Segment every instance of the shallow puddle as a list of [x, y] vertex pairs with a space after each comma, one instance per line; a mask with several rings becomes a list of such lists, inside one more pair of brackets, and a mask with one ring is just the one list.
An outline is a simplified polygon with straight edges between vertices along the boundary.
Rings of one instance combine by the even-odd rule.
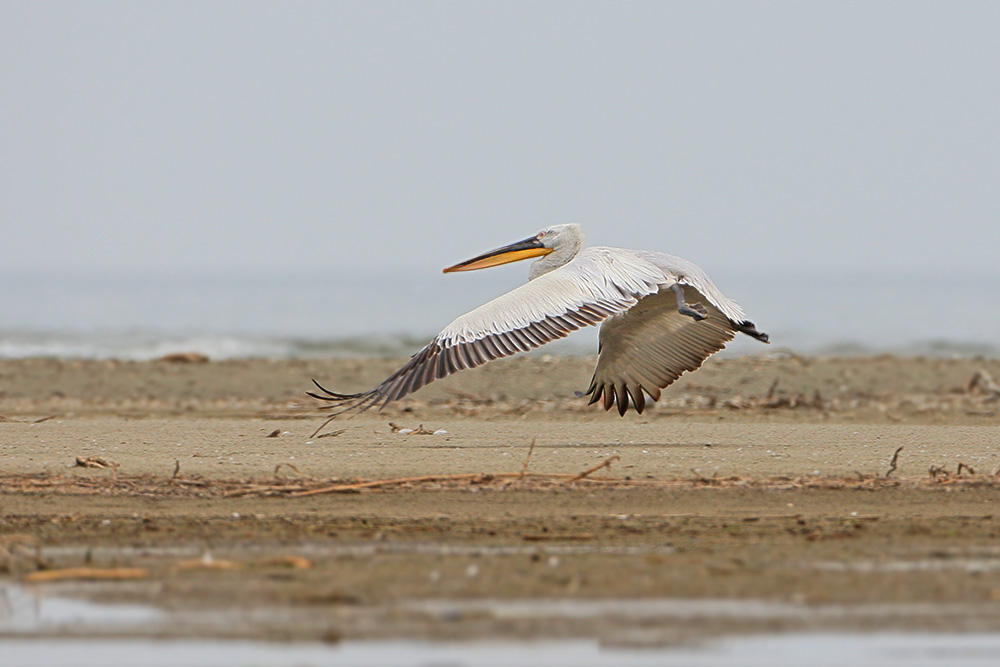
[[[577, 545], [555, 544], [517, 545], [477, 545], [449, 544], [437, 542], [376, 542], [367, 541], [346, 544], [314, 543], [300, 543], [296, 545], [296, 553], [305, 556], [341, 557], [369, 557], [377, 554], [496, 557], [542, 554], [547, 555], [666, 555], [675, 553], [674, 547], [659, 545], [653, 546]], [[45, 555], [51, 558], [68, 559], [88, 559], [101, 561], [122, 560], [140, 557], [160, 557], [193, 558], [203, 555], [204, 550], [194, 547], [137, 547], [121, 546], [105, 547], [62, 546], [45, 548]], [[246, 554], [273, 550], [273, 545], [241, 545], [241, 553]]]
[[[972, 618], [983, 620], [996, 617], [1000, 609], [992, 603], [906, 603], [814, 604], [746, 599], [556, 599], [538, 598], [510, 599], [479, 598], [475, 599], [406, 599], [383, 605], [352, 605], [349, 613], [356, 618], [420, 618], [436, 623], [488, 618], [501, 622], [513, 620], [543, 621], [548, 620], [569, 621], [594, 620], [612, 626], [626, 627], [633, 622], [668, 624], [679, 621], [795, 621], [824, 627], [847, 620], [864, 624], [866, 619], [892, 620], [951, 619], [957, 624], [950, 628], [966, 627], [961, 620]], [[81, 582], [35, 586], [0, 583], [0, 636], [35, 635], [56, 636], [77, 633], [129, 636], [148, 636], [160, 628], [196, 627], [203, 633], [225, 635], [219, 630], [241, 626], [268, 630], [285, 624], [294, 627], [304, 620], [295, 606], [268, 606], [209, 611], [193, 610], [164, 611], [150, 605], [99, 603], [77, 598], [106, 593], [113, 589], [121, 593], [123, 583]]]
[[901, 573], [924, 572], [950, 572], [983, 573], [996, 572], [1000, 571], [1000, 559], [989, 559], [949, 558], [947, 559], [930, 559], [895, 561], [844, 561], [822, 562], [812, 563], [810, 567], [817, 570], [833, 572], [848, 572], [865, 574]]
[[166, 621], [168, 617], [166, 613], [149, 606], [122, 604], [103, 604], [63, 597], [44, 595], [35, 589], [9, 584], [0, 583], [0, 635], [45, 633], [50, 634], [63, 630], [83, 628], [99, 628], [111, 632], [142, 625], [148, 625]]
[[[640, 648], [624, 644], [572, 639], [425, 641], [401, 640], [318, 642], [184, 639], [148, 639], [184, 622], [195, 623], [203, 637], [247, 621], [247, 611], [255, 618], [268, 618], [271, 625], [257, 625], [263, 637], [285, 610], [268, 608], [211, 612], [163, 611], [150, 606], [96, 603], [46, 593], [46, 588], [0, 583], [0, 646], [4, 665], [72, 664], [81, 667], [122, 664], [206, 666], [335, 665], [437, 666], [543, 664], [553, 667], [676, 665], [741, 665], [761, 667], [851, 665], [924, 667], [955, 665], [995, 665], [1000, 651], [1000, 634], [919, 633], [791, 632], [697, 640], [698, 631], [680, 635], [681, 645], [654, 640]], [[351, 614], [420, 617], [437, 624], [482, 617], [538, 623], [555, 618], [578, 623], [586, 619], [627, 628], [670, 627], [681, 621], [721, 621], [723, 626], [748, 620], [766, 623], [791, 619], [822, 621], [898, 618], [907, 619], [986, 616], [996, 609], [963, 604], [812, 605], [755, 600], [699, 599], [609, 600], [566, 600], [550, 599], [408, 600], [387, 607], [354, 607]], [[299, 616], [286, 618], [293, 625], [305, 620]]]
[[400, 602], [400, 608], [445, 620], [477, 615], [503, 619], [598, 619], [633, 620], [722, 619], [757, 621], [783, 620], [814, 621], [875, 618], [884, 619], [967, 617], [984, 617], [997, 614], [997, 605], [964, 603], [875, 603], [844, 605], [771, 602], [760, 600], [722, 599], [667, 599], [631, 600], [618, 599], [602, 600], [521, 599], [517, 600], [417, 600]]

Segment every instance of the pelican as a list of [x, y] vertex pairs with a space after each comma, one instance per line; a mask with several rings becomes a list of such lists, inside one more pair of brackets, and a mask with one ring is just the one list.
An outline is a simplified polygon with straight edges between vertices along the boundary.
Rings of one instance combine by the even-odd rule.
[[318, 431], [341, 413], [384, 406], [452, 373], [542, 346], [583, 327], [600, 324], [598, 362], [588, 389], [591, 405], [601, 400], [606, 411], [615, 406], [623, 417], [630, 406], [642, 414], [648, 395], [655, 403], [664, 389], [687, 371], [693, 371], [740, 332], [767, 344], [769, 335], [757, 330], [738, 304], [727, 298], [698, 266], [682, 258], [657, 252], [606, 247], [584, 247], [581, 226], [563, 223], [543, 229], [535, 235], [444, 269], [445, 273], [475, 270], [537, 257], [530, 267], [529, 282], [457, 318], [402, 367], [372, 390], [353, 394], [334, 393], [313, 380], [320, 393], [307, 392], [310, 396], [330, 403], [336, 410]]

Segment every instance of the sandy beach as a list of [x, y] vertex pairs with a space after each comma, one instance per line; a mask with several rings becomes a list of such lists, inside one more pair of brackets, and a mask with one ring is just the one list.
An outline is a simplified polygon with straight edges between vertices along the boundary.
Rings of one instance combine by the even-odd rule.
[[[588, 384], [594, 359], [538, 356], [505, 360], [440, 381], [383, 411], [336, 419], [314, 436], [324, 419], [320, 403], [305, 396], [311, 378], [340, 391], [368, 389], [397, 367], [402, 360], [362, 359], [114, 362], [37, 359], [0, 361], [0, 581], [54, 594], [151, 605], [177, 615], [169, 626], [110, 628], [106, 632], [147, 635], [301, 638], [585, 636], [632, 644], [677, 642], [718, 633], [807, 629], [893, 629], [1000, 630], [1000, 389], [1000, 361], [991, 359], [805, 358], [778, 352], [774, 356], [713, 360], [666, 391], [660, 403], [622, 418], [574, 396]], [[92, 581], [93, 573], [58, 574], [81, 567], [135, 574], [122, 580]], [[227, 620], [213, 623], [193, 612], [208, 609]]]

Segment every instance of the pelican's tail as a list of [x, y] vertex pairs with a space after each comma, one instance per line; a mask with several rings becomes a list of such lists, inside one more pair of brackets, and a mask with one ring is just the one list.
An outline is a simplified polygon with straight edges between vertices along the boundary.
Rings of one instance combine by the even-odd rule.
[[755, 324], [749, 320], [745, 320], [741, 322], [731, 321], [732, 325], [736, 330], [752, 337], [764, 343], [769, 343], [769, 338], [768, 334], [757, 330]]

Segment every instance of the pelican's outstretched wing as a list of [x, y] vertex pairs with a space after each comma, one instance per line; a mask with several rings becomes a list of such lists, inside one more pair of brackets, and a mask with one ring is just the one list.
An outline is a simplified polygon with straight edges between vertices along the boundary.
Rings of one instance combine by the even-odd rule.
[[[588, 392], [591, 405], [601, 399], [606, 410], [616, 405], [623, 416], [631, 403], [640, 414], [644, 410], [646, 393], [655, 401], [660, 398], [660, 391], [686, 372], [698, 369], [709, 356], [722, 349], [739, 331], [767, 343], [769, 338], [747, 319], [739, 305], [726, 297], [699, 267], [678, 257], [646, 251], [631, 251], [638, 257], [658, 267], [665, 276], [664, 287], [656, 294], [647, 296], [626, 312], [606, 320], [601, 327], [599, 360]], [[675, 284], [682, 290], [686, 304], [699, 304], [706, 318], [697, 320], [680, 311], [677, 294], [670, 287]]]
[[626, 311], [644, 297], [657, 293], [664, 280], [663, 271], [633, 254], [617, 252], [607, 248], [588, 248], [564, 266], [542, 275], [498, 298], [456, 319], [404, 365], [373, 390], [355, 394], [342, 394], [328, 390], [316, 383], [320, 393], [309, 393], [313, 397], [328, 401], [337, 409], [330, 418], [352, 409], [364, 410], [374, 406], [383, 406], [449, 374], [544, 345], [584, 326], [597, 324], [609, 317]]
[[625, 313], [604, 321], [600, 334], [600, 354], [593, 378], [587, 392], [591, 404], [603, 399], [604, 408], [609, 410], [617, 403], [619, 414], [624, 415], [631, 403], [640, 414], [644, 410], [646, 393], [655, 401], [660, 398], [660, 390], [671, 384], [685, 372], [696, 370], [707, 357], [723, 348], [735, 336], [735, 329], [728, 317], [691, 286], [685, 286], [685, 298], [689, 304], [700, 302], [709, 313], [705, 319], [698, 321], [679, 312], [675, 295], [670, 289], [664, 289], [657, 294], [645, 297]]

